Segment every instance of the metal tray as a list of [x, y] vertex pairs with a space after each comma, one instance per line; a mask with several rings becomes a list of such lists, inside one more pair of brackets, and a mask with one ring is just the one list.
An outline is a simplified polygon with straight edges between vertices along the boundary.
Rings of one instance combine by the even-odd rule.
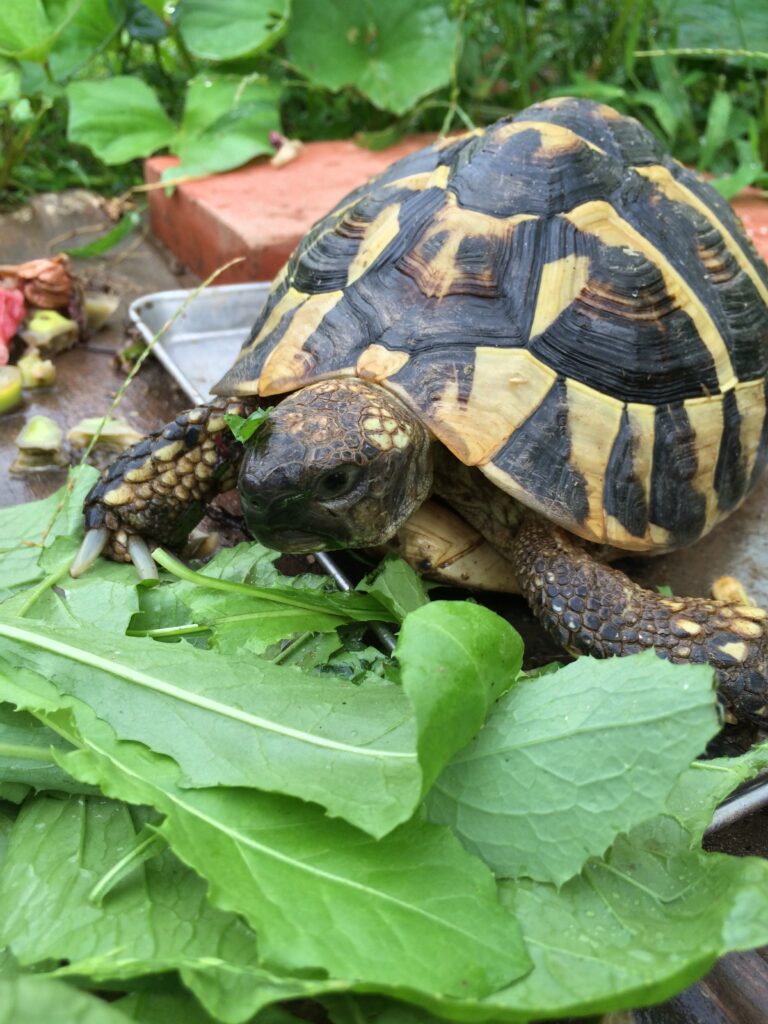
[[[234, 360], [263, 306], [270, 288], [270, 282], [247, 283], [206, 288], [195, 296], [154, 345], [153, 352], [194, 403], [202, 404], [211, 398], [210, 389]], [[149, 294], [134, 301], [129, 308], [129, 316], [148, 344], [192, 294], [192, 290], [180, 289]]]
[[[263, 306], [270, 288], [270, 282], [252, 283], [211, 287], [200, 292], [174, 321], [155, 345], [153, 352], [194, 403], [205, 403], [211, 396], [210, 389], [234, 360]], [[180, 289], [149, 294], [134, 301], [129, 308], [129, 315], [148, 344], [192, 294], [192, 290]], [[768, 777], [761, 776], [742, 787], [717, 809], [707, 833], [712, 833], [768, 805]], [[330, 557], [323, 553], [316, 557], [345, 590], [351, 586]], [[393, 647], [391, 634], [383, 639], [387, 647]]]

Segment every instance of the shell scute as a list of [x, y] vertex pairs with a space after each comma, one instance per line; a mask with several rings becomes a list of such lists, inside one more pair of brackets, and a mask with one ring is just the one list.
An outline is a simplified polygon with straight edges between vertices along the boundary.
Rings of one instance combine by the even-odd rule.
[[713, 526], [743, 499], [768, 464], [768, 273], [727, 204], [706, 182], [665, 155], [659, 143], [639, 123], [597, 103], [568, 97], [540, 103], [489, 128], [438, 142], [403, 159], [343, 200], [309, 232], [287, 264], [237, 361], [215, 390], [221, 393], [279, 395], [321, 379], [352, 374], [390, 388], [418, 413], [437, 439], [467, 464], [477, 466], [502, 489], [587, 539], [639, 551], [663, 549], [690, 542]]

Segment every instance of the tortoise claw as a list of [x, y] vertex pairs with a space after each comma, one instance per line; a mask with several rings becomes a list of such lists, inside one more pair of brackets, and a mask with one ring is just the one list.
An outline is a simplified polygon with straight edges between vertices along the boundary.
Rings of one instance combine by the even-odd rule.
[[109, 534], [106, 527], [87, 530], [81, 546], [69, 571], [71, 576], [76, 578], [83, 574], [96, 560], [102, 553], [107, 543]]
[[152, 558], [149, 547], [144, 539], [139, 534], [134, 534], [129, 537], [127, 544], [127, 549], [132, 561], [141, 580], [150, 579], [158, 579], [158, 573], [157, 566]]

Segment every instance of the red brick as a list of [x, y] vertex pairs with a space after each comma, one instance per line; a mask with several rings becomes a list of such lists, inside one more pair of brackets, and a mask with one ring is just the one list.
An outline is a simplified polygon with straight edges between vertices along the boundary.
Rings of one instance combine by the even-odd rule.
[[[384, 170], [389, 164], [428, 143], [427, 136], [413, 136], [390, 148], [375, 152], [361, 148], [349, 141], [317, 142], [306, 144], [298, 158], [278, 169], [265, 162], [253, 163], [238, 170], [180, 185], [169, 198], [162, 189], [149, 191], [152, 230], [190, 269], [203, 278], [235, 256], [245, 256], [245, 260], [220, 276], [216, 283], [271, 280], [309, 227], [328, 212], [348, 192]], [[159, 181], [162, 171], [178, 162], [174, 157], [153, 157], [145, 163], [145, 176], [148, 183]]]
[[[308, 228], [354, 188], [382, 171], [387, 165], [430, 141], [427, 136], [413, 136], [386, 150], [374, 152], [360, 148], [350, 141], [318, 142], [306, 144], [299, 158], [279, 169], [266, 162], [254, 163], [235, 171], [179, 185], [169, 198], [162, 189], [149, 192], [152, 230], [194, 272], [203, 278], [235, 256], [244, 256], [244, 261], [222, 274], [217, 283], [270, 280], [281, 267]], [[768, 202], [756, 189], [746, 189], [733, 203], [763, 258], [768, 261]], [[157, 182], [163, 170], [178, 162], [173, 157], [156, 157], [147, 161], [145, 173], [148, 182]]]
[[762, 258], [768, 263], [768, 201], [760, 190], [750, 188], [745, 190], [732, 200], [732, 205], [740, 218]]

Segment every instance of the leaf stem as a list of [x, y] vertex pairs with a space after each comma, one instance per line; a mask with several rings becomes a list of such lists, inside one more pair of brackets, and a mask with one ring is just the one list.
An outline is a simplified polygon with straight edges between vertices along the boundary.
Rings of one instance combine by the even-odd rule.
[[12, 759], [13, 758], [33, 761], [37, 761], [48, 764], [54, 764], [55, 761], [48, 747], [4, 743], [0, 742], [0, 757]]
[[[350, 598], [343, 594], [334, 594], [327, 597], [315, 598], [297, 596], [283, 589], [271, 588], [261, 588], [247, 584], [224, 580], [204, 575], [190, 569], [163, 549], [158, 548], [153, 551], [153, 558], [164, 568], [178, 578], [205, 588], [236, 594], [315, 612], [323, 612], [348, 618], [356, 621], [360, 620], [354, 608], [343, 608]], [[377, 620], [387, 617], [386, 609], [377, 606], [364, 612]], [[336, 600], [342, 603], [341, 608], [335, 605]], [[364, 595], [352, 595], [361, 599]]]
[[40, 761], [44, 764], [50, 765], [55, 764], [54, 760], [51, 754], [49, 746], [29, 746], [23, 743], [0, 743], [0, 758], [17, 758], [23, 761]]
[[63, 565], [46, 577], [31, 590], [25, 600], [17, 611], [18, 616], [23, 618], [46, 591], [55, 586], [62, 577], [65, 576], [75, 558], [69, 558]]
[[148, 858], [153, 846], [159, 846], [158, 853], [167, 846], [165, 839], [158, 833], [153, 831], [139, 841], [103, 875], [90, 891], [88, 895], [89, 902], [100, 905], [104, 897], [112, 887], [114, 883], [130, 869], [133, 864], [137, 866]]

